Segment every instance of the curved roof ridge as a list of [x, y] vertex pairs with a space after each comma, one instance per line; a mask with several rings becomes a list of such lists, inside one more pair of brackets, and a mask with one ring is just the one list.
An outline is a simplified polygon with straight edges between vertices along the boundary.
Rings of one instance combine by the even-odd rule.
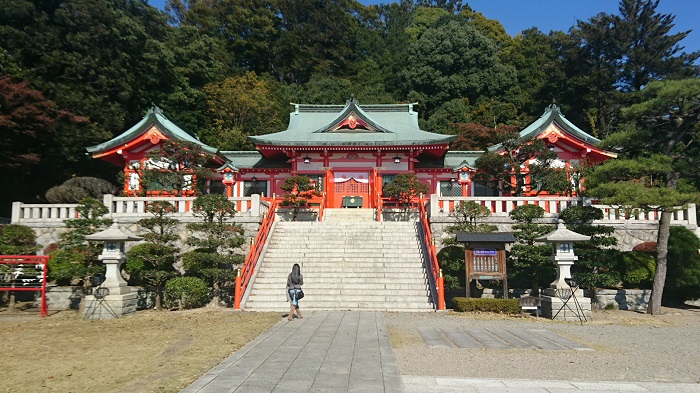
[[312, 132], [314, 133], [331, 131], [331, 128], [339, 124], [344, 120], [352, 113], [356, 113], [361, 119], [380, 132], [387, 133], [391, 132], [373, 119], [358, 105], [358, 101], [353, 98], [348, 100], [344, 108], [332, 121]]
[[154, 126], [161, 132], [171, 138], [178, 139], [197, 144], [209, 153], [216, 154], [218, 149], [207, 145], [202, 142], [196, 137], [191, 135], [171, 120], [164, 114], [163, 110], [154, 104], [151, 108], [148, 109], [144, 117], [137, 123], [122, 133], [107, 141], [93, 146], [87, 147], [86, 150], [90, 153], [106, 150], [126, 143], [142, 134], [150, 128]]

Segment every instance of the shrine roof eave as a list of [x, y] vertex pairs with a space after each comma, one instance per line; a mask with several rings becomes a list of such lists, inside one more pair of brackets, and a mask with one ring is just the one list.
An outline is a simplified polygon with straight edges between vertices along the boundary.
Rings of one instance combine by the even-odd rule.
[[356, 147], [361, 148], [370, 148], [374, 149], [384, 147], [394, 149], [402, 147], [409, 149], [414, 149], [418, 146], [425, 146], [446, 145], [455, 140], [457, 136], [448, 136], [427, 140], [414, 141], [408, 140], [379, 140], [375, 141], [361, 140], [354, 141], [350, 140], [340, 141], [305, 141], [289, 140], [285, 141], [264, 139], [262, 135], [261, 137], [248, 137], [251, 141], [255, 142], [257, 147], [264, 147], [268, 149], [277, 147], [282, 148], [296, 147], [305, 148], [306, 150], [316, 148], [318, 149]]
[[87, 152], [93, 155], [93, 156], [128, 144], [153, 127], [163, 134], [171, 139], [185, 141], [199, 145], [204, 151], [218, 156], [218, 149], [207, 145], [197, 139], [178, 126], [164, 115], [160, 108], [155, 106], [149, 109], [147, 113], [142, 120], [121, 134], [107, 141], [97, 145], [86, 147]]
[[[558, 106], [552, 104], [546, 108], [542, 116], [518, 133], [520, 138], [529, 138], [533, 136], [539, 135], [546, 131], [550, 124], [556, 123], [558, 127], [575, 138], [591, 145], [598, 145], [601, 141], [589, 134], [579, 128], [563, 116]], [[502, 144], [497, 144], [488, 148], [489, 151], [497, 151], [501, 150]]]

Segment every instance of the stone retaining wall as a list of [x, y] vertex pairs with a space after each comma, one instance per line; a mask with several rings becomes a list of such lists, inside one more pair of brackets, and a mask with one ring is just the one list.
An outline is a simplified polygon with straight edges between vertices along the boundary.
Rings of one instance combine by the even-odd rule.
[[[44, 251], [48, 246], [59, 242], [61, 234], [68, 231], [64, 224], [56, 224], [44, 225], [40, 223], [32, 223], [30, 224], [22, 224], [30, 227], [35, 231], [37, 238], [37, 242], [41, 247], [38, 255], [44, 255]], [[241, 248], [241, 253], [248, 255], [250, 244], [250, 240], [256, 238], [260, 225], [257, 217], [235, 217], [232, 221], [242, 226], [246, 241]], [[186, 224], [190, 222], [198, 222], [202, 220], [183, 220], [177, 227], [177, 232], [180, 236], [181, 240], [176, 243], [183, 253], [191, 249], [183, 241], [192, 235], [192, 232], [186, 229]], [[115, 221], [121, 229], [125, 230], [135, 235], [139, 235], [144, 232], [134, 219], [121, 219]], [[127, 250], [139, 242], [127, 242], [126, 245]]]
[[604, 309], [610, 305], [615, 309], [637, 311], [645, 311], [651, 295], [652, 290], [626, 289], [615, 290], [613, 289], [598, 289], [595, 292], [593, 301], [598, 309]]
[[[614, 236], [618, 241], [617, 248], [622, 251], [631, 251], [634, 246], [646, 242], [656, 242], [658, 226], [656, 223], [643, 223], [637, 222], [633, 224], [601, 224], [611, 226], [615, 228]], [[431, 218], [430, 224], [433, 237], [436, 242], [436, 246], [438, 251], [444, 246], [443, 239], [454, 236], [445, 231], [449, 226], [454, 225], [454, 218], [450, 217], [439, 217]], [[495, 225], [500, 232], [512, 232], [513, 221], [506, 217], [489, 217], [478, 223], [483, 224]], [[542, 223], [554, 224], [557, 222], [553, 219], [541, 219]]]

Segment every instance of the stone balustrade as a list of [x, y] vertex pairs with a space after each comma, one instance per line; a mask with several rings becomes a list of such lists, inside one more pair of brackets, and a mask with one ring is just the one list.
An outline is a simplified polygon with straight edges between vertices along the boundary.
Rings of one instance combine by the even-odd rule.
[[[192, 212], [192, 204], [196, 197], [119, 197], [111, 195], [103, 195], [103, 204], [109, 209], [105, 218], [110, 218], [119, 222], [123, 221], [128, 222], [152, 216], [147, 211], [148, 204], [160, 200], [166, 200], [175, 206], [176, 212], [170, 216], [179, 219], [185, 219], [193, 217]], [[62, 227], [64, 220], [78, 217], [77, 204], [27, 204], [19, 202], [14, 202], [12, 211], [11, 222], [15, 224], [30, 225], [39, 223], [45, 226], [57, 225]], [[268, 205], [262, 202], [259, 195], [254, 195], [250, 197], [234, 197], [228, 199], [235, 203], [238, 217], [259, 217]]]
[[[489, 208], [493, 217], [507, 217], [509, 213], [517, 207], [528, 204], [539, 206], [544, 209], [546, 218], [556, 218], [560, 212], [568, 207], [577, 205], [580, 200], [575, 197], [445, 197], [434, 194], [431, 196], [429, 209], [431, 218], [447, 218], [454, 210], [454, 206], [462, 202], [472, 201]], [[616, 206], [593, 204], [592, 199], [584, 198], [582, 201], [584, 205], [593, 206], [602, 210], [604, 217], [595, 223], [606, 224], [615, 224], [641, 222], [647, 223], [658, 222], [661, 212], [653, 210], [647, 211], [637, 208], [627, 208]], [[672, 220], [672, 225], [681, 225], [693, 230], [698, 228], [696, 204], [690, 204], [675, 211]]]

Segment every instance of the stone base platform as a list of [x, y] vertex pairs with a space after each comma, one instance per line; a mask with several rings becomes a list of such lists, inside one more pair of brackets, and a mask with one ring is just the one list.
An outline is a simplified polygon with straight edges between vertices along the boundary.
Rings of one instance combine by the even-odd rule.
[[138, 293], [132, 293], [108, 295], [101, 299], [97, 298], [93, 295], [89, 295], [85, 297], [85, 310], [84, 319], [107, 319], [118, 318], [122, 316], [131, 314], [135, 312], [137, 308]]
[[584, 296], [583, 291], [579, 289], [572, 294], [570, 290], [556, 290], [549, 288], [544, 291], [541, 303], [541, 311], [543, 317], [558, 320], [579, 322], [580, 321], [592, 321], [591, 299]]

